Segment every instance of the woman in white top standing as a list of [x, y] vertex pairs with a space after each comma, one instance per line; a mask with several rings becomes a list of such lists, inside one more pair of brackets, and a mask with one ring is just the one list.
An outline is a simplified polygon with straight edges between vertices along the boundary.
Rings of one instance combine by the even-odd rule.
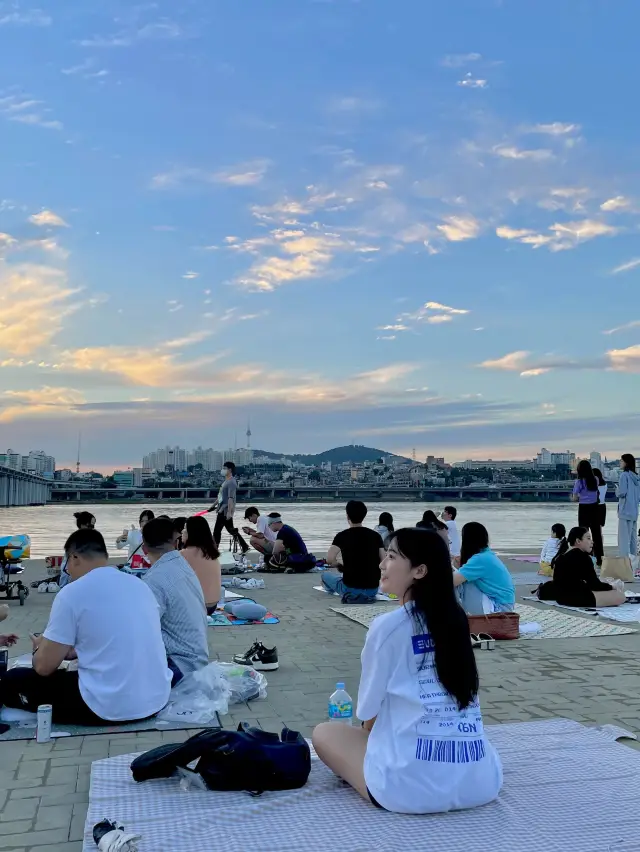
[[478, 698], [478, 675], [466, 616], [455, 597], [449, 550], [440, 536], [435, 531], [403, 528], [394, 534], [381, 567], [381, 591], [397, 595], [404, 605], [372, 621], [362, 654], [362, 671], [356, 715], [363, 720], [361, 729], [334, 722], [320, 724], [313, 732], [313, 743], [320, 760], [374, 806], [394, 812], [422, 814], [476, 807], [496, 799], [503, 783], [500, 757], [485, 737]]
[[606, 497], [608, 489], [608, 485], [604, 479], [602, 473], [599, 469], [596, 468], [592, 469], [598, 483], [600, 520], [601, 520], [600, 526], [603, 531], [606, 523]]

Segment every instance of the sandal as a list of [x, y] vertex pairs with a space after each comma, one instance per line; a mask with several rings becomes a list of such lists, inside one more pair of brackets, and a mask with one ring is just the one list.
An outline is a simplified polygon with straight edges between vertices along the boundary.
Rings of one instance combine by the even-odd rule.
[[489, 634], [483, 633], [478, 634], [471, 634], [472, 648], [480, 650], [495, 650], [495, 640]]

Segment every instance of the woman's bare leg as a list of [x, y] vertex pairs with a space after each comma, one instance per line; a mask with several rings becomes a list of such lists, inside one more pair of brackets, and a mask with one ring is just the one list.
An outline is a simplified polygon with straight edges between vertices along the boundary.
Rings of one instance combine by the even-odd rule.
[[626, 598], [624, 593], [614, 589], [610, 591], [598, 591], [594, 592], [594, 595], [596, 603], [596, 607], [609, 607], [618, 606], [625, 603]]
[[353, 727], [339, 723], [330, 722], [318, 725], [313, 731], [312, 742], [318, 756], [336, 775], [344, 780], [360, 794], [365, 800], [370, 801], [364, 777], [364, 761], [369, 733], [359, 727]]

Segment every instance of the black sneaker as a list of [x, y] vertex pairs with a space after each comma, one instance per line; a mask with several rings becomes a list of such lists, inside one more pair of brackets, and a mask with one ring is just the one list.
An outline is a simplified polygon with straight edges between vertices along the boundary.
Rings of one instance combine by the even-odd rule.
[[241, 665], [250, 666], [259, 671], [273, 671], [279, 668], [277, 648], [268, 649], [260, 642], [255, 642], [246, 653], [233, 656], [234, 663]]

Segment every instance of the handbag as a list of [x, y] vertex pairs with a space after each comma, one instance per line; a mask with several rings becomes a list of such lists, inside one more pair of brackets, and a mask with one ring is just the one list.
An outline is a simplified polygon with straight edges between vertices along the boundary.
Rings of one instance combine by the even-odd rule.
[[631, 559], [627, 556], [609, 556], [604, 558], [600, 576], [602, 581], [610, 579], [619, 579], [625, 582], [634, 582], [634, 574]]
[[517, 612], [498, 612], [482, 615], [468, 615], [470, 633], [474, 634], [485, 633], [497, 640], [511, 640], [518, 639], [520, 634], [519, 630], [520, 616]]
[[171, 777], [179, 768], [184, 769], [197, 758], [195, 773], [200, 776], [209, 790], [224, 791], [245, 791], [256, 793], [267, 791], [298, 789], [306, 785], [311, 769], [310, 747], [300, 733], [284, 728], [280, 735], [253, 728], [242, 722], [236, 731], [210, 729], [197, 734], [183, 743], [159, 746], [134, 759], [131, 768], [134, 780], [140, 782], [152, 779]]

